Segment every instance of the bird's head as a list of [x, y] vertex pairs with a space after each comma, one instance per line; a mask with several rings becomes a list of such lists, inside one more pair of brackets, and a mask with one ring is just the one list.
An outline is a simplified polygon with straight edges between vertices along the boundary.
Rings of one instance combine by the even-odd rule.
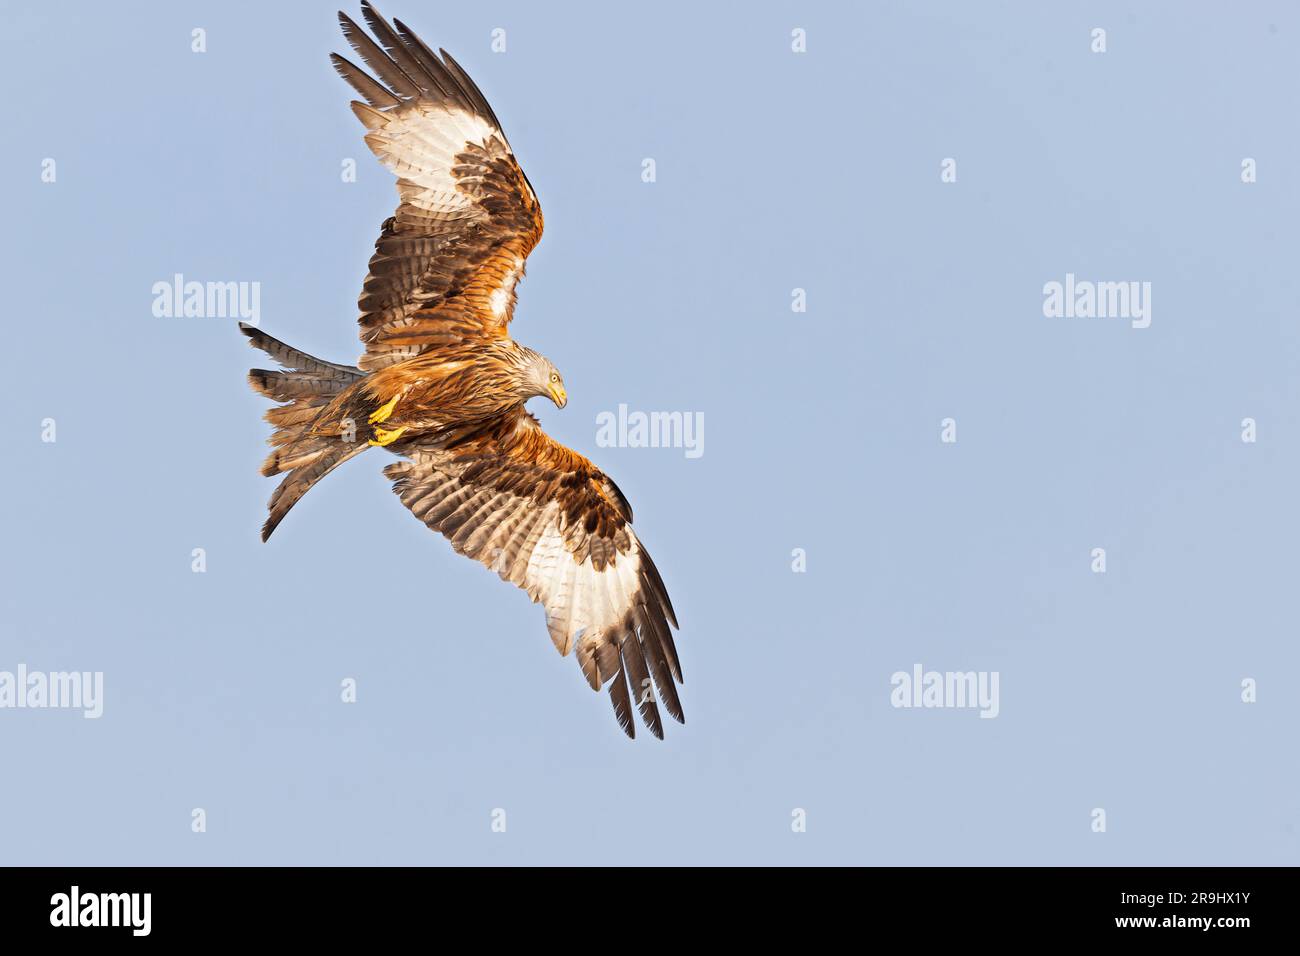
[[567, 394], [562, 375], [551, 361], [538, 353], [528, 350], [530, 354], [525, 369], [525, 375], [529, 388], [529, 395], [549, 397], [558, 408], [564, 408], [567, 403]]
[[564, 408], [567, 404], [567, 394], [562, 377], [557, 369], [552, 364], [547, 379], [547, 394], [554, 402], [558, 408]]

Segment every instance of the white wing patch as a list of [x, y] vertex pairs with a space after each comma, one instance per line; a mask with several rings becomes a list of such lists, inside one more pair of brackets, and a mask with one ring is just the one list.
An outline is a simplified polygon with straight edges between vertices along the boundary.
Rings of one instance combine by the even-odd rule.
[[617, 555], [614, 563], [597, 572], [589, 556], [579, 565], [565, 547], [564, 536], [553, 518], [532, 550], [524, 576], [524, 588], [546, 609], [547, 623], [553, 642], [562, 655], [568, 655], [578, 639], [593, 639], [622, 623], [639, 588], [639, 542], [628, 528], [634, 547], [627, 553]]
[[[640, 543], [629, 526], [626, 530], [632, 546], [628, 552], [616, 554], [614, 563], [597, 572], [589, 555], [580, 565], [566, 546], [560, 507], [551, 502], [540, 513], [532, 510], [529, 502], [514, 495], [461, 484], [459, 477], [464, 468], [453, 464], [442, 472], [442, 478], [423, 492], [419, 500], [409, 503], [417, 517], [422, 518], [428, 507], [451, 496], [457, 514], [478, 515], [482, 519], [477, 530], [466, 537], [463, 532], [450, 538], [454, 550], [482, 562], [504, 579], [517, 584], [546, 611], [548, 630], [559, 653], [567, 656], [577, 642], [596, 638], [620, 628], [640, 589]], [[523, 538], [522, 551], [516, 556], [504, 550], [511, 539]]]
[[504, 277], [500, 285], [492, 291], [489, 297], [489, 306], [494, 315], [498, 320], [505, 319], [513, 308], [515, 289], [522, 275], [524, 262], [521, 258], [515, 258], [512, 268]]
[[359, 102], [353, 102], [353, 110], [370, 131], [364, 138], [379, 160], [399, 177], [398, 187], [402, 200], [438, 219], [470, 218], [480, 214], [471, 199], [457, 189], [454, 175], [455, 157], [469, 146], [483, 146], [500, 132], [485, 119], [457, 109], [418, 101], [387, 110], [380, 110]]

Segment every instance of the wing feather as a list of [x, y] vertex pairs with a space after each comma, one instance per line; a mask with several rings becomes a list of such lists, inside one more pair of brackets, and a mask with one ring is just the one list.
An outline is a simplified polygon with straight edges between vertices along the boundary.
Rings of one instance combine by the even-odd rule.
[[[338, 15], [342, 32], [345, 38], [361, 58], [395, 94], [408, 98], [418, 97], [421, 92], [420, 87], [402, 69], [400, 65], [393, 60], [345, 13], [340, 11]], [[370, 9], [369, 4], [363, 3], [363, 13], [368, 13]]]
[[548, 631], [561, 655], [573, 652], [593, 689], [606, 683], [621, 727], [634, 736], [633, 709], [656, 737], [664, 735], [658, 700], [675, 720], [685, 722], [676, 686], [683, 678], [669, 627], [677, 626], [660, 576], [624, 514], [630, 512], [621, 494], [612, 494], [613, 483], [584, 458], [548, 438], [529, 414], [518, 408], [449, 448], [415, 442], [402, 448], [407, 458], [386, 469], [402, 502], [430, 528], [444, 535], [456, 551], [481, 562], [544, 606]]
[[535, 192], [516, 160], [494, 111], [467, 73], [444, 50], [436, 54], [398, 20], [393, 27], [366, 1], [361, 11], [374, 39], [344, 13], [339, 16], [344, 35], [370, 73], [336, 53], [331, 58], [336, 70], [365, 101], [355, 101], [352, 109], [366, 128], [365, 142], [383, 164], [396, 174], [400, 202], [395, 214], [384, 223], [359, 300], [360, 334], [366, 350], [357, 365], [367, 372], [411, 359], [430, 347], [471, 339], [505, 337], [515, 304], [515, 288], [524, 274], [526, 260], [543, 233], [543, 218]]

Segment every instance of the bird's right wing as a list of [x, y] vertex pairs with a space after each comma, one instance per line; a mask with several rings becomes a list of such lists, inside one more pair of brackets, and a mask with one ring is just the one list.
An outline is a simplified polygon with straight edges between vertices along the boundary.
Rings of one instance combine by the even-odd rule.
[[669, 626], [677, 627], [675, 614], [657, 569], [631, 527], [631, 509], [616, 486], [588, 460], [551, 439], [528, 413], [519, 408], [453, 448], [422, 447], [414, 442], [400, 451], [410, 457], [385, 469], [403, 503], [433, 530], [443, 533], [457, 552], [480, 561], [545, 607], [548, 630], [558, 650], [566, 656], [572, 648], [593, 690], [607, 683], [617, 718], [627, 734], [634, 737], [633, 702], [655, 737], [663, 734], [654, 688], [673, 718], [685, 722], [675, 685], [683, 677]]

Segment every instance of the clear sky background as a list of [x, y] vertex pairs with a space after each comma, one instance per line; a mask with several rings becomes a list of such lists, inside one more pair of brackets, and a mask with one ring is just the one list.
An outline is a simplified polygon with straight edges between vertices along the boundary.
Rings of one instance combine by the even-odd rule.
[[[533, 403], [549, 433], [595, 459], [626, 492], [680, 614], [686, 726], [631, 741], [546, 634], [541, 610], [409, 516], [380, 473], [386, 454], [367, 452], [316, 487], [263, 546], [265, 403], [243, 380], [258, 359], [227, 318], [154, 318], [151, 287], [178, 272], [196, 280], [261, 282], [261, 327], [322, 358], [356, 360], [356, 299], [378, 228], [397, 203], [392, 177], [371, 158], [327, 54], [346, 50], [330, 3], [5, 3], [6, 144], [0, 155], [8, 351], [3, 427], [0, 669], [103, 671], [105, 714], [0, 709], [0, 862], [25, 864], [474, 863], [1296, 864], [1300, 863], [1296, 611], [1300, 390], [1297, 318], [1300, 14], [1291, 4], [660, 3], [637, 6], [385, 2], [380, 9], [456, 55], [492, 102], [546, 210], [546, 236], [530, 261], [512, 332], [557, 362], [571, 395], [565, 411]], [[890, 675], [914, 666], [1000, 673], [1000, 714], [892, 708]], [[1080, 279], [1152, 282], [1152, 323], [1043, 317], [1043, 283]], [[703, 413], [705, 450], [596, 447], [596, 416], [619, 407]], [[957, 443], [940, 442], [942, 419], [956, 419]], [[192, 28], [206, 29], [207, 52], [191, 53]], [[343, 679], [357, 680], [357, 703], [340, 702]], [[807, 30], [807, 53], [791, 52], [792, 29]], [[946, 157], [957, 159], [957, 183], [939, 181]], [[1256, 159], [1258, 182], [1241, 182], [1243, 158]], [[1094, 27], [1107, 30], [1107, 52], [1090, 51]], [[206, 810], [207, 833], [191, 832], [192, 809]], [[1256, 419], [1258, 441], [1241, 441], [1243, 418]]]

